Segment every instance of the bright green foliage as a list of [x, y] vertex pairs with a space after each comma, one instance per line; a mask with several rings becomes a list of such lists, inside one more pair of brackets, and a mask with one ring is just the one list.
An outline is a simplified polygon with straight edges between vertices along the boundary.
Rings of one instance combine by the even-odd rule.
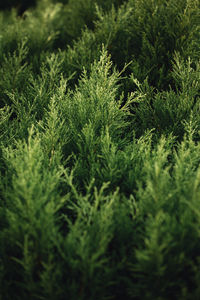
[[11, 11], [0, 12], [0, 300], [46, 299], [55, 300], [73, 299], [87, 300], [120, 299], [137, 300], [200, 299], [200, 94], [199, 30], [200, 10], [199, 1], [186, 1], [134, 0], [124, 1], [42, 0], [19, 16], [16, 8]]

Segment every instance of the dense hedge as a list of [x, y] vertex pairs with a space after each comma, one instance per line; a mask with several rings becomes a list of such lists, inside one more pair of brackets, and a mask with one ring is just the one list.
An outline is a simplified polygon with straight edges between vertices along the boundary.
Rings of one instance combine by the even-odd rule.
[[200, 5], [198, 0], [99, 0], [95, 2], [91, 0], [40, 0], [28, 8], [23, 6], [26, 1], [1, 2], [0, 21], [0, 243], [0, 300], [24, 299], [81, 300], [125, 299], [136, 300], [200, 299], [200, 90]]

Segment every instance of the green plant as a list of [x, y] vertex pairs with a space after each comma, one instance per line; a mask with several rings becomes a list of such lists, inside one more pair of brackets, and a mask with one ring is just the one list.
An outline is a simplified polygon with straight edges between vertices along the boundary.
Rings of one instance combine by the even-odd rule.
[[199, 18], [199, 1], [164, 1], [156, 0], [102, 1], [63, 1], [44, 0], [37, 1], [36, 8], [28, 9], [22, 16], [18, 16], [16, 8], [11, 11], [0, 11], [0, 259], [0, 300], [20, 299], [81, 300], [124, 299], [133, 300], [170, 299], [199, 300], [200, 258], [199, 227], [200, 205], [200, 145]]

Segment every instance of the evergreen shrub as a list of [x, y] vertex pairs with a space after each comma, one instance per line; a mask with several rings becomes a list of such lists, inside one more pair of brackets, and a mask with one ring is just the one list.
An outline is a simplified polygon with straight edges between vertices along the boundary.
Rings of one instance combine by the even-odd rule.
[[198, 0], [130, 0], [124, 1], [42, 0], [36, 2], [36, 6], [28, 9], [20, 16], [18, 7], [0, 12], [0, 300], [46, 299], [51, 300], [81, 300], [126, 299], [130, 300], [173, 299], [193, 300], [200, 298], [200, 110], [200, 53], [199, 34], [200, 6]]

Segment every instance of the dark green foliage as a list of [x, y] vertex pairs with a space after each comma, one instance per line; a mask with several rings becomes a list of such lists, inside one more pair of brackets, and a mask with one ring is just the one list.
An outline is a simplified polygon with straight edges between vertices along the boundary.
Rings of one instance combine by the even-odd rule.
[[16, 8], [18, 12], [19, 15], [21, 15], [29, 8], [36, 5], [36, 0], [5, 0], [1, 0], [0, 7], [1, 10], [7, 10], [12, 8]]
[[189, 0], [171, 1], [150, 0], [108, 1], [42, 0], [19, 16], [23, 1], [9, 11], [0, 11], [0, 300], [48, 299], [52, 300], [77, 299], [84, 300], [123, 299], [134, 300], [169, 299], [198, 300], [200, 296], [200, 86], [199, 38], [200, 10], [199, 1]]

